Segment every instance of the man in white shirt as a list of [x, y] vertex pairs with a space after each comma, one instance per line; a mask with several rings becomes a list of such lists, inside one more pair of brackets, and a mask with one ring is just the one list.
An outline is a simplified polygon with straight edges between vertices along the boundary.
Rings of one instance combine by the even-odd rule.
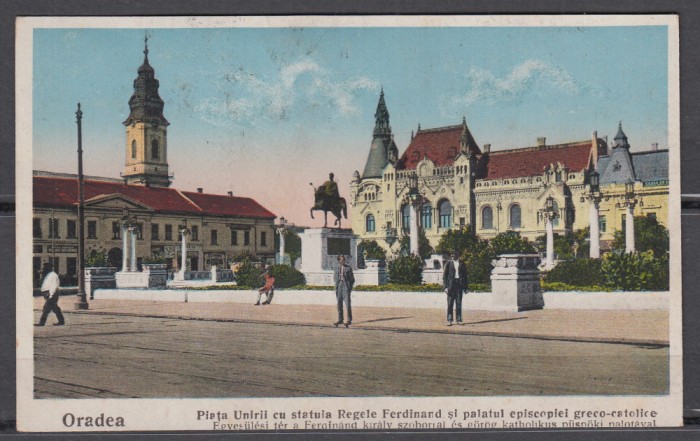
[[45, 299], [45, 303], [43, 308], [41, 317], [38, 324], [34, 326], [44, 326], [48, 317], [49, 313], [53, 311], [59, 321], [54, 325], [61, 326], [65, 324], [64, 318], [61, 310], [58, 305], [60, 282], [58, 275], [54, 272], [51, 264], [45, 264], [43, 270], [45, 276], [42, 284], [41, 291]]
[[[447, 315], [447, 326], [452, 326], [454, 315], [456, 315], [457, 324], [462, 324], [462, 298], [463, 294], [468, 288], [467, 269], [465, 263], [461, 261], [459, 252], [455, 252], [453, 256], [453, 260], [444, 264], [443, 283], [444, 290], [447, 295], [448, 308]], [[453, 309], [456, 313], [453, 315]]]

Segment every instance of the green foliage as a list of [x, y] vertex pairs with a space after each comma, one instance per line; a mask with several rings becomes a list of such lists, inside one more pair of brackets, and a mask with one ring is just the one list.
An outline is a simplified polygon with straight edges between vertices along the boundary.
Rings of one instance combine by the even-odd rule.
[[365, 259], [374, 260], [386, 260], [386, 251], [374, 240], [369, 241], [365, 240], [360, 243], [361, 251], [364, 255], [366, 252]]
[[[635, 216], [634, 221], [635, 245], [636, 250], [642, 252], [651, 250], [656, 258], [660, 258], [666, 255], [669, 250], [669, 231], [655, 219], [647, 216]], [[625, 250], [625, 235], [623, 231], [617, 230], [614, 234], [612, 245], [613, 250]]]
[[379, 292], [391, 291], [398, 292], [442, 292], [442, 286], [437, 284], [405, 284], [389, 283], [384, 285], [359, 285], [353, 288], [354, 291]]
[[168, 260], [162, 253], [154, 253], [150, 256], [143, 258], [143, 263], [146, 264], [166, 264]]
[[456, 251], [460, 251], [462, 259], [467, 267], [469, 281], [471, 286], [472, 283], [479, 283], [490, 284], [490, 274], [492, 269], [491, 262], [495, 256], [493, 253], [488, 241], [477, 237], [470, 225], [460, 229], [448, 230], [442, 236], [436, 249], [439, 253], [444, 254], [451, 255]]
[[606, 286], [625, 291], [656, 290], [669, 290], [669, 264], [667, 256], [659, 258], [654, 258], [654, 252], [650, 250], [645, 252], [626, 253], [618, 250], [603, 255], [602, 270], [603, 280]]
[[[423, 228], [419, 227], [419, 232], [418, 236], [419, 244], [419, 255], [424, 259], [428, 259], [433, 252], [433, 249], [428, 240], [426, 236]], [[400, 244], [401, 254], [407, 255], [410, 254], [410, 235], [407, 234], [401, 237]]]
[[274, 288], [287, 288], [300, 285], [304, 285], [306, 283], [305, 276], [298, 270], [288, 265], [273, 265], [271, 268], [271, 273], [275, 280]]
[[107, 253], [103, 250], [92, 250], [86, 258], [85, 261], [85, 267], [103, 267], [107, 266], [108, 259], [107, 258]]
[[[554, 243], [554, 252], [557, 259], [566, 260], [577, 258], [584, 258], [589, 255], [589, 229], [587, 226], [585, 229], [569, 232], [565, 235], [561, 235], [556, 233], [553, 235]], [[534, 244], [538, 252], [546, 253], [546, 235], [542, 235], [537, 237]], [[574, 244], [577, 244], [576, 253], [574, 253]]]
[[542, 291], [571, 291], [594, 292], [608, 292], [614, 290], [609, 287], [596, 285], [582, 286], [576, 286], [561, 282], [542, 282]]
[[239, 267], [235, 274], [236, 283], [240, 286], [254, 288], [262, 286], [263, 282], [261, 277], [263, 272], [261, 268], [259, 268], [251, 263], [250, 260], [244, 260], [242, 264]]
[[233, 256], [232, 259], [233, 262], [248, 262], [255, 261], [257, 260], [257, 256], [253, 254], [248, 250], [245, 250]]
[[544, 280], [551, 283], [562, 283], [574, 286], [587, 286], [599, 284], [603, 281], [601, 267], [602, 263], [602, 259], [577, 259], [559, 262], [553, 269], [546, 274]]
[[423, 260], [421, 257], [411, 254], [405, 256], [401, 256], [391, 260], [388, 263], [388, 273], [390, 283], [403, 284], [413, 284], [417, 285], [422, 283]]
[[[285, 255], [289, 255], [292, 267], [296, 261], [301, 255], [301, 238], [296, 232], [289, 228], [287, 228], [285, 232]], [[279, 234], [275, 233], [274, 237], [275, 237], [274, 241], [275, 251], [280, 252], [280, 238]]]
[[503, 254], [526, 254], [535, 253], [536, 251], [533, 245], [526, 239], [520, 236], [519, 232], [513, 231], [506, 231], [508, 232], [501, 233], [492, 239], [490, 243], [494, 254], [496, 256]]

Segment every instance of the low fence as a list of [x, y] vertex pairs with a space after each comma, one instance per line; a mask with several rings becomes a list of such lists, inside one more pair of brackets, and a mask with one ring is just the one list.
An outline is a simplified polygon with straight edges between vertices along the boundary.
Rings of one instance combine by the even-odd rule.
[[[669, 310], [669, 292], [544, 292], [545, 309], [628, 310]], [[94, 299], [111, 299], [180, 302], [214, 302], [255, 303], [259, 294], [254, 290], [194, 290], [182, 289], [176, 290], [166, 289], [158, 290], [136, 289], [97, 289], [94, 294]], [[439, 292], [354, 291], [352, 295], [353, 306], [382, 307], [402, 307], [426, 309], [442, 309], [446, 307], [446, 294]], [[336, 300], [334, 291], [308, 290], [293, 290], [276, 290], [273, 303], [295, 305], [336, 305]], [[468, 310], [500, 310], [492, 303], [492, 294], [488, 292], [475, 292], [466, 294], [463, 298], [463, 309]]]

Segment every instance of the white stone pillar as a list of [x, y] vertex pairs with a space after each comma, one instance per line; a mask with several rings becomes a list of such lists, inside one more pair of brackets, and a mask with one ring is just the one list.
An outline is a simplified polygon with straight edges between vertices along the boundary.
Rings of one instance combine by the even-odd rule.
[[280, 236], [280, 250], [279, 252], [280, 256], [280, 260], [279, 264], [284, 264], [285, 262], [285, 230], [283, 229], [278, 229], [278, 232]]
[[546, 220], [546, 255], [545, 268], [551, 268], [554, 264], [554, 254], [553, 231], [553, 223], [552, 219], [549, 215], [545, 214]]
[[137, 271], [136, 256], [136, 241], [137, 227], [129, 227], [130, 236], [131, 236], [130, 259], [130, 271]]
[[418, 221], [418, 207], [414, 204], [410, 204], [410, 242], [409, 240], [410, 247], [410, 251], [412, 254], [419, 255], [419, 244]]
[[590, 246], [590, 258], [600, 258], [600, 241], [599, 218], [599, 211], [598, 202], [596, 202], [594, 198], [590, 200], [589, 217], [589, 224]]
[[180, 231], [182, 239], [181, 250], [181, 262], [180, 271], [185, 272], [187, 268], [186, 266], [187, 258], [187, 251], [186, 240], [187, 230], [183, 229]]
[[128, 230], [127, 226], [124, 222], [121, 226], [122, 242], [123, 249], [122, 258], [122, 267], [121, 271], [126, 272], [129, 270], [128, 265], [129, 248], [128, 245]]
[[633, 204], [628, 204], [626, 211], [626, 222], [625, 229], [626, 227], [625, 237], [626, 253], [632, 253], [635, 251], [634, 222], [633, 211], [634, 207]]

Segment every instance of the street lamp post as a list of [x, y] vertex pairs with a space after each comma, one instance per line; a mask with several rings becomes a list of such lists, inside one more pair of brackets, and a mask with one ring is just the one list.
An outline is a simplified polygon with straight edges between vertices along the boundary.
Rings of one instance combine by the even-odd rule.
[[418, 189], [418, 178], [417, 174], [411, 174], [408, 181], [409, 185], [408, 201], [410, 206], [409, 210], [410, 220], [410, 230], [409, 232], [410, 238], [409, 242], [410, 246], [410, 252], [415, 255], [419, 256], [419, 244], [418, 221], [418, 209], [422, 206], [424, 199]]
[[279, 225], [277, 227], [277, 232], [279, 235], [280, 244], [279, 253], [279, 264], [285, 264], [285, 236], [287, 229], [287, 223], [285, 218], [281, 216]]
[[181, 250], [181, 266], [180, 270], [184, 279], [185, 272], [187, 271], [187, 264], [186, 266], [187, 260], [187, 250], [186, 237], [189, 235], [190, 231], [187, 226], [187, 219], [183, 219], [183, 225], [180, 231], [182, 239]]
[[77, 294], [78, 300], [74, 305], [74, 309], [85, 310], [89, 308], [87, 297], [85, 291], [85, 269], [84, 250], [85, 246], [84, 223], [84, 192], [83, 183], [82, 144], [82, 127], [81, 129], [82, 112], [80, 108], [80, 103], [78, 103], [76, 114], [76, 118], [78, 135], [78, 184], [79, 188], [78, 211], [78, 290]]
[[632, 253], [635, 251], [634, 214], [634, 207], [638, 204], [643, 205], [642, 201], [637, 199], [634, 190], [634, 182], [630, 179], [625, 184], [625, 193], [622, 201], [617, 203], [616, 205], [619, 209], [623, 207], [626, 209], [625, 222], [625, 253]]
[[545, 207], [541, 211], [542, 215], [545, 219], [546, 225], [546, 251], [545, 268], [552, 268], [554, 265], [553, 223], [553, 219], [557, 217], [557, 214], [554, 209], [554, 200], [552, 196], [548, 196], [545, 202]]
[[589, 229], [590, 243], [589, 254], [590, 258], [600, 258], [600, 235], [599, 212], [599, 204], [602, 199], [603, 195], [600, 191], [599, 181], [600, 175], [594, 170], [589, 176], [589, 192], [583, 195], [581, 199], [582, 204], [587, 198], [589, 201]]
[[128, 262], [129, 252], [128, 253], [129, 245], [128, 231], [130, 224], [129, 209], [125, 207], [122, 211], [121, 227], [122, 243], [123, 250], [122, 253], [122, 272], [126, 272], [129, 271], [129, 266]]

